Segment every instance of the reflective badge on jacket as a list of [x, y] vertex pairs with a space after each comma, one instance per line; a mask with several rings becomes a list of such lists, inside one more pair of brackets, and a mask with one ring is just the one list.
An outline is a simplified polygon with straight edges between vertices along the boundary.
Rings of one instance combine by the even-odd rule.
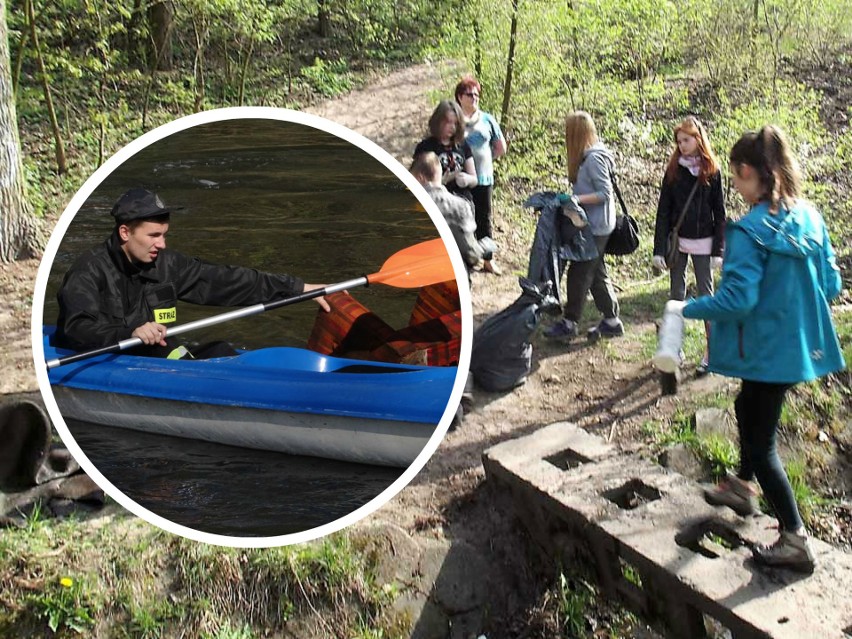
[[161, 309], [154, 309], [154, 319], [156, 323], [164, 324], [171, 323], [176, 321], [176, 309], [174, 306], [173, 308]]

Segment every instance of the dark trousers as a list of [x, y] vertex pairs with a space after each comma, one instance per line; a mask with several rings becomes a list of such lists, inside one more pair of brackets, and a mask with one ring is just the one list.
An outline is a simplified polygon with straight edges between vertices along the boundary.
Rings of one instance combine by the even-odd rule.
[[784, 531], [795, 531], [803, 526], [791, 486], [777, 452], [776, 441], [779, 420], [786, 392], [793, 384], [777, 384], [743, 380], [740, 392], [735, 401], [735, 410], [740, 439], [740, 468], [737, 476], [746, 482], [756, 478], [762, 489], [765, 497], [775, 512]]
[[476, 229], [475, 234], [476, 239], [481, 239], [484, 237], [489, 237], [493, 239], [492, 218], [492, 185], [478, 185], [471, 190], [475, 212]]
[[597, 309], [608, 319], [619, 317], [619, 305], [604, 260], [604, 252], [609, 236], [606, 236], [595, 236], [595, 242], [600, 256], [592, 260], [571, 262], [568, 267], [566, 281], [566, 302], [564, 308], [564, 318], [576, 322], [580, 321], [588, 292], [591, 291]]
[[[686, 278], [686, 272], [690, 255], [679, 251], [675, 262], [670, 272], [670, 299], [684, 301], [687, 287]], [[711, 267], [711, 255], [692, 255], [692, 262], [695, 273], [698, 296], [713, 295], [713, 279]]]

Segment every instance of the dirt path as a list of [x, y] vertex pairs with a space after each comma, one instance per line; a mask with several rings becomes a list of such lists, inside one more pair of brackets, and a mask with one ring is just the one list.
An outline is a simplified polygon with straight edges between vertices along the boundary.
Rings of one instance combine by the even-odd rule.
[[27, 260], [8, 264], [0, 264], [0, 395], [38, 390], [31, 349], [30, 319], [33, 293], [36, 275], [39, 264], [39, 260]]

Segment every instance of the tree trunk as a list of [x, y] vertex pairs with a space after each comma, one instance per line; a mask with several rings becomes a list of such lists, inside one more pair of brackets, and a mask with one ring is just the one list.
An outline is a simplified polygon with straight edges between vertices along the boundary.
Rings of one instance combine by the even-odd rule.
[[55, 156], [58, 174], [65, 174], [67, 166], [62, 136], [55, 110], [47, 72], [41, 50], [36, 27], [33, 0], [26, 0], [26, 6], [27, 18], [29, 25], [30, 40], [31, 40], [40, 74], [45, 101], [55, 141]]
[[330, 36], [330, 22], [328, 8], [325, 0], [317, 0], [317, 32], [319, 36], [324, 38]]
[[16, 113], [11, 84], [11, 74], [5, 0], [0, 0], [0, 262], [4, 263], [14, 260], [39, 256], [43, 242], [39, 221], [34, 217], [25, 196], [22, 160], [16, 117]]
[[254, 40], [250, 40], [248, 50], [245, 54], [240, 76], [240, 82], [238, 98], [238, 106], [244, 106], [245, 90], [245, 86], [251, 59], [253, 54]]
[[205, 86], [204, 58], [205, 44], [207, 40], [208, 29], [206, 21], [203, 17], [193, 21], [193, 27], [196, 43], [196, 51], [194, 59], [193, 67], [195, 82], [195, 91], [194, 112], [200, 112], [203, 108], [206, 87]]
[[501, 123], [504, 129], [508, 127], [513, 75], [515, 59], [515, 51], [518, 23], [518, 19], [520, 0], [512, 0], [513, 9], [510, 30], [510, 39], [507, 60], [506, 75], [503, 94], [503, 100], [501, 114]]
[[144, 52], [145, 52], [144, 42], [140, 38], [140, 33], [143, 29], [145, 10], [143, 0], [133, 0], [133, 7], [127, 27], [126, 46], [126, 51], [129, 63], [135, 67], [141, 69], [145, 68], [146, 65]]
[[475, 15], [473, 25], [474, 43], [474, 70], [476, 78], [481, 81], [483, 75], [482, 68], [482, 59], [481, 30], [479, 17]]
[[172, 40], [171, 35], [172, 31], [173, 7], [170, 1], [165, 0], [153, 3], [148, 10], [149, 27], [153, 49], [153, 59], [157, 70], [170, 70], [172, 66]]
[[18, 54], [12, 79], [13, 94], [17, 97], [17, 89], [19, 84], [23, 61], [29, 40], [29, 32], [26, 30], [22, 30], [18, 50]]

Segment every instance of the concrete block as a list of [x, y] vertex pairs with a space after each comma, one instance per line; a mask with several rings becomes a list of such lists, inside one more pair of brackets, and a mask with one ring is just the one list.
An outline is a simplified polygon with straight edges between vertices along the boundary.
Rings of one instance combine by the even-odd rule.
[[[601, 439], [559, 422], [527, 437], [501, 444], [485, 452], [483, 458], [488, 478], [508, 486], [528, 510], [533, 503], [538, 514], [529, 523], [544, 527], [552, 540], [554, 527], [560, 531], [554, 543], [573, 556], [589, 556], [603, 591], [648, 615], [659, 617], [675, 637], [700, 636], [699, 612], [717, 620], [738, 637], [799, 638], [803, 636], [848, 639], [847, 629], [852, 628], [852, 556], [818, 541], [813, 541], [819, 564], [814, 576], [804, 577], [782, 570], [769, 571], [753, 565], [750, 549], [755, 543], [771, 543], [777, 537], [773, 520], [765, 516], [740, 518], [727, 509], [714, 508], [704, 503], [701, 486], [683, 476], [633, 456], [616, 456]], [[581, 463], [556, 465], [546, 459], [566, 450], [576, 453], [598, 451]], [[625, 565], [641, 577], [640, 585], [630, 583], [624, 573]]]
[[736, 427], [732, 419], [727, 410], [719, 408], [708, 407], [697, 410], [694, 416], [694, 421], [695, 431], [699, 436], [716, 435], [723, 436], [734, 441], [738, 436]]
[[692, 451], [684, 444], [680, 443], [670, 447], [663, 451], [659, 460], [661, 465], [672, 471], [694, 480], [700, 480], [704, 478], [706, 472], [702, 464]]

